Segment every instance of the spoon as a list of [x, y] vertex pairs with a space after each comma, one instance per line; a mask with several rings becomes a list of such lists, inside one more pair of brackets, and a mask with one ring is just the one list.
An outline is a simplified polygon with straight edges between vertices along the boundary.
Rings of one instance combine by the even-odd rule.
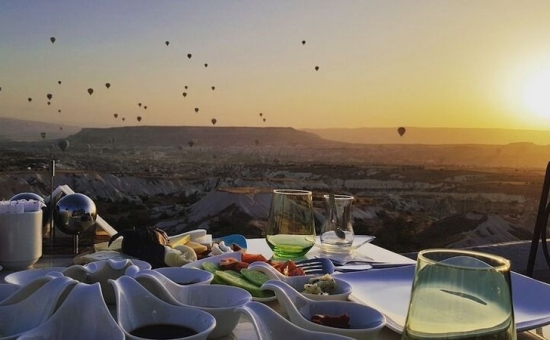
[[333, 216], [331, 216], [331, 221], [335, 221], [336, 225], [335, 233], [338, 238], [343, 240], [347, 237], [346, 236], [345, 232], [340, 228], [340, 225], [338, 219], [338, 215], [336, 202], [335, 197], [333, 192], [329, 192], [329, 203], [331, 207], [332, 213], [333, 211]]

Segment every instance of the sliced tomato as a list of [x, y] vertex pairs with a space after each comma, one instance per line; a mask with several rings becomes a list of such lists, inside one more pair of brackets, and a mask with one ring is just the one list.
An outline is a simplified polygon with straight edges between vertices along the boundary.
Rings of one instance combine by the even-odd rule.
[[241, 256], [241, 261], [245, 262], [250, 264], [257, 261], [266, 262], [267, 262], [267, 259], [261, 254], [255, 254], [243, 253]]
[[234, 265], [235, 268], [233, 269], [240, 272], [241, 269], [248, 268], [249, 264], [249, 263], [241, 261], [237, 261]]

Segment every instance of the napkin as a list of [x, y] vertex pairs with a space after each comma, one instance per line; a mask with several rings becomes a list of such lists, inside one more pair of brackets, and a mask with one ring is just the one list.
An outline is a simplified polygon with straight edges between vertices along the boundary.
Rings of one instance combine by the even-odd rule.
[[29, 212], [35, 212], [41, 210], [45, 206], [43, 203], [36, 200], [26, 200], [22, 200], [10, 201], [0, 201], [0, 214], [19, 214]]

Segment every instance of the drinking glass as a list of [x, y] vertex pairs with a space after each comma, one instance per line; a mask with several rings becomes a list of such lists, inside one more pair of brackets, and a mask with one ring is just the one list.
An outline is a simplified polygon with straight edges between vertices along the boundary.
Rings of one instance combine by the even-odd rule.
[[510, 263], [507, 259], [493, 255], [474, 251], [443, 249], [430, 249], [419, 252], [417, 262], [406, 321], [402, 337], [403, 340], [418, 339], [476, 339], [480, 340], [491, 339], [516, 339], [516, 335], [511, 292]]
[[330, 195], [324, 195], [326, 211], [325, 220], [321, 227], [321, 231], [320, 240], [324, 250], [329, 251], [335, 251], [342, 252], [349, 251], [354, 239], [354, 232], [352, 222], [351, 210], [354, 197], [347, 195], [334, 195], [334, 203], [331, 203]]
[[310, 250], [315, 243], [315, 230], [313, 204], [311, 191], [283, 189], [285, 190], [274, 190], [273, 192], [266, 235], [266, 240], [274, 255], [274, 259], [294, 259], [302, 257]]

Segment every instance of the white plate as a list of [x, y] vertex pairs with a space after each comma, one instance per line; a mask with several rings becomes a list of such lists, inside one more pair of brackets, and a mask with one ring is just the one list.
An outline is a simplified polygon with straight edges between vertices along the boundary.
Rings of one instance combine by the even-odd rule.
[[[213, 264], [219, 265], [220, 260], [227, 258], [233, 258], [239, 261], [241, 260], [241, 253], [237, 252], [227, 253], [219, 255], [204, 258], [190, 263], [183, 266], [185, 268], [197, 268], [202, 270], [202, 264], [206, 262], [215, 263]], [[275, 296], [272, 297], [262, 298], [255, 297], [251, 298], [255, 301], [263, 302], [267, 302], [276, 300]]]
[[[415, 266], [402, 267], [341, 274], [337, 276], [352, 285], [352, 292], [350, 296], [350, 300], [365, 304], [381, 311], [387, 317], [387, 327], [398, 333], [402, 333], [407, 312]], [[517, 331], [524, 331], [550, 324], [550, 285], [516, 273], [512, 272], [511, 276], [514, 313]]]

